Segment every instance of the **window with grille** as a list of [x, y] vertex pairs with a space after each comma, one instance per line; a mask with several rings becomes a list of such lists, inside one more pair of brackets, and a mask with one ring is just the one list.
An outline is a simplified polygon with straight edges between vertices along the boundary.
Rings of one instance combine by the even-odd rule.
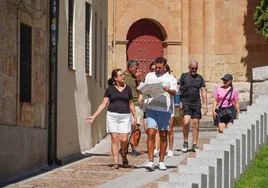
[[31, 85], [32, 79], [32, 28], [29, 26], [21, 23], [20, 26], [20, 102], [27, 102], [31, 103], [31, 93], [32, 83]]
[[90, 59], [90, 35], [91, 19], [91, 4], [87, 3], [86, 4], [86, 8], [85, 12], [86, 10], [85, 19], [85, 73], [87, 74], [91, 74]]
[[74, 7], [74, 0], [69, 0], [68, 7], [68, 66], [69, 68], [73, 68], [73, 23]]
[[97, 56], [98, 52], [97, 54], [98, 51], [97, 48], [98, 50], [97, 46], [98, 34], [97, 30], [98, 26], [97, 17], [97, 13], [95, 13], [94, 28], [95, 28], [94, 31], [95, 35], [94, 33], [95, 37], [94, 35], [94, 78], [97, 79], [97, 58], [98, 60]]
[[103, 37], [102, 24], [102, 20], [100, 23], [100, 33], [99, 31], [100, 35], [100, 51], [99, 55], [100, 67], [100, 75], [99, 73], [100, 81], [100, 86], [102, 86], [102, 77], [103, 73], [102, 75], [103, 71], [103, 60], [102, 62], [103, 58], [102, 60], [103, 52], [103, 48], [102, 50], [103, 46]]

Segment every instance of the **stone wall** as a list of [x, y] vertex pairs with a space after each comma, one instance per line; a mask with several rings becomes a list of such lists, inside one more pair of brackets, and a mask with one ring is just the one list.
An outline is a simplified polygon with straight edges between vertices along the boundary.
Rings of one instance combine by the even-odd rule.
[[[48, 24], [49, 20], [49, 0], [39, 1], [31, 0], [19, 2], [20, 1], [10, 1], [0, 0], [0, 37], [1, 41], [0, 46], [0, 149], [0, 180], [4, 180], [20, 173], [40, 166], [46, 163], [47, 159], [47, 138], [48, 104], [48, 82], [49, 50], [49, 28]], [[32, 27], [32, 89], [31, 93], [32, 99], [31, 103], [20, 103], [20, 22]]]
[[[45, 128], [47, 127], [48, 93], [48, 58], [49, 52], [48, 43], [49, 39], [48, 14], [48, 0], [44, 1], [35, 1], [27, 1], [27, 10], [21, 3], [18, 7], [14, 2], [6, 3], [10, 1], [0, 1], [0, 13], [1, 17], [0, 26], [0, 34], [1, 38], [0, 49], [1, 53], [0, 58], [1, 63], [0, 66], [0, 109], [1, 113], [0, 118], [0, 124]], [[19, 103], [19, 97], [20, 83], [19, 79], [20, 75], [20, 68], [19, 64], [20, 60], [19, 52], [20, 50], [19, 46], [20, 42], [20, 33], [19, 28], [21, 22], [32, 27], [32, 103]], [[32, 16], [36, 18], [42, 17], [36, 20], [31, 17], [26, 11], [31, 11]]]
[[57, 155], [59, 159], [90, 149], [102, 139], [106, 135], [105, 112], [103, 112], [97, 117], [92, 125], [86, 124], [86, 117], [93, 115], [93, 114], [101, 103], [106, 87], [107, 76], [104, 75], [107, 67], [107, 63], [105, 57], [107, 54], [106, 45], [107, 33], [106, 33], [108, 18], [107, 14], [108, 10], [107, 0], [86, 0], [87, 3], [91, 4], [91, 12], [90, 45], [90, 49], [89, 53], [91, 57], [89, 66], [92, 68], [92, 72], [86, 75], [85, 66], [85, 1], [79, 0], [74, 1], [74, 11], [73, 38], [74, 42], [73, 49], [73, 68], [68, 68], [68, 0], [60, 0], [59, 21], [59, 39], [58, 43], [59, 47], [58, 52], [58, 97], [57, 106], [58, 110], [57, 115], [57, 123], [58, 127], [57, 136]]
[[205, 1], [195, 0], [175, 0], [171, 1], [159, 0], [145, 0], [141, 1], [137, 0], [129, 0], [121, 1], [113, 0], [109, 2], [109, 62], [111, 67], [125, 67], [126, 57], [126, 38], [128, 30], [133, 23], [140, 19], [149, 19], [158, 23], [166, 35], [166, 41], [169, 45], [164, 48], [164, 54], [174, 73], [177, 77], [188, 69], [188, 60], [195, 57], [199, 62], [199, 72], [204, 76], [205, 80], [212, 83], [216, 83], [224, 74], [229, 73], [233, 74], [236, 82], [251, 82], [252, 74], [251, 72], [252, 68], [267, 65], [268, 55], [268, 44], [261, 35], [256, 34], [255, 30], [255, 26], [252, 19], [258, 0], [247, 1], [243, 0], [230, 1], [222, 0], [209, 0]]
[[14, 178], [18, 175], [26, 171], [36, 169], [41, 167], [39, 166], [46, 164], [47, 160], [47, 147], [48, 139], [47, 141], [48, 133], [46, 129], [12, 126], [8, 125], [0, 125], [0, 148], [1, 146], [0, 155], [0, 183], [6, 183]]
[[268, 93], [268, 66], [265, 66], [261, 67], [253, 68], [252, 73], [253, 77], [252, 82], [252, 99], [254, 103], [257, 97], [261, 95], [267, 95]]

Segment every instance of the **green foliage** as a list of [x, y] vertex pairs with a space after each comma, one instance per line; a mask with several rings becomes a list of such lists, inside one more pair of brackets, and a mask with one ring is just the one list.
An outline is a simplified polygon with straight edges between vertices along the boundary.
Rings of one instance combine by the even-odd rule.
[[255, 160], [254, 160], [252, 165], [248, 170], [243, 176], [240, 180], [241, 181], [237, 182], [235, 187], [238, 188], [267, 188], [268, 186], [268, 143], [261, 151], [257, 153]]
[[268, 39], [268, 0], [260, 0], [259, 4], [256, 8], [253, 19], [254, 19], [254, 22], [257, 26], [256, 32], [263, 35], [267, 41]]

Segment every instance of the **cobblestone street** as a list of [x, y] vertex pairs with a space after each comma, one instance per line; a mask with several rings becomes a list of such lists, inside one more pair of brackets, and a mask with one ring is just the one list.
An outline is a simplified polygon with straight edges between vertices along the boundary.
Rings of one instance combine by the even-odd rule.
[[[158, 187], [158, 182], [168, 181], [168, 173], [178, 171], [178, 165], [185, 165], [188, 157], [195, 157], [195, 153], [191, 152], [184, 154], [181, 151], [182, 141], [182, 133], [177, 131], [177, 130], [182, 128], [176, 128], [175, 133], [174, 152], [174, 157], [164, 159], [168, 169], [167, 171], [161, 171], [157, 169], [153, 172], [149, 172], [143, 167], [148, 161], [146, 142], [147, 135], [143, 134], [142, 135], [140, 143], [137, 149], [142, 155], [135, 157], [128, 155], [128, 157], [130, 164], [127, 168], [121, 168], [117, 170], [111, 170], [110, 167], [113, 162], [112, 156], [109, 150], [105, 152], [105, 148], [110, 148], [106, 145], [110, 143], [110, 137], [108, 136], [95, 147], [93, 152], [89, 151], [85, 154], [86, 158], [77, 161], [34, 177], [22, 181], [6, 187], [126, 187], [135, 187], [154, 188]], [[201, 132], [198, 145], [201, 150], [203, 144], [209, 143], [210, 138], [215, 138], [216, 132]], [[155, 163], [157, 164], [159, 158], [155, 158]], [[191, 144], [191, 139], [188, 143]]]

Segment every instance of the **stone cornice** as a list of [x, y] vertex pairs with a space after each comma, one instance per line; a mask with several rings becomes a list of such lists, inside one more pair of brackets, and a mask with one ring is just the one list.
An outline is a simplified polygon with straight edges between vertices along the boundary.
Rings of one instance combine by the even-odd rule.
[[167, 40], [162, 42], [164, 46], [173, 45], [180, 45], [183, 43], [179, 41], [169, 41]]
[[122, 40], [118, 41], [118, 40], [114, 43], [117, 45], [126, 45], [128, 42], [128, 40]]

